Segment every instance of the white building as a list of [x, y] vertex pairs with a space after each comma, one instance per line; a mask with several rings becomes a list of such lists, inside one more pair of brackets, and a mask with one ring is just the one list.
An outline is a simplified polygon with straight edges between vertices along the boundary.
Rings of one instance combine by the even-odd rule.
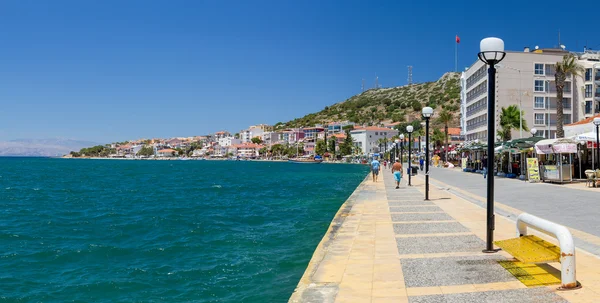
[[234, 145], [233, 144], [232, 149], [237, 156], [244, 158], [253, 158], [259, 156], [259, 150], [265, 146], [257, 144], [251, 143], [243, 143], [241, 144]]
[[379, 139], [386, 138], [389, 140], [394, 136], [398, 135], [398, 131], [393, 129], [378, 127], [367, 127], [363, 128], [357, 128], [351, 131], [350, 132], [355, 146], [360, 150], [363, 155], [367, 155], [378, 151], [379, 147]]
[[588, 50], [578, 56], [578, 62], [585, 70], [583, 74], [577, 77], [576, 82], [576, 87], [580, 89], [575, 89], [575, 93], [580, 95], [579, 101], [581, 99], [579, 110], [582, 114], [579, 118], [582, 119], [591, 117], [596, 114], [600, 113], [600, 51], [592, 51]]
[[246, 143], [251, 142], [251, 138], [258, 137], [262, 138], [262, 136], [265, 132], [261, 127], [251, 126], [249, 129], [241, 131], [240, 134], [240, 138], [242, 143]]
[[239, 139], [235, 139], [234, 137], [228, 136], [230, 137], [226, 137], [218, 139], [217, 144], [223, 147], [228, 147], [236, 144], [240, 144], [241, 142], [241, 140]]
[[[507, 51], [505, 59], [497, 66], [496, 81], [496, 103], [494, 116], [496, 130], [500, 129], [499, 120], [502, 107], [515, 105], [523, 111], [528, 128], [536, 128], [539, 136], [554, 138], [556, 133], [556, 88], [554, 78], [556, 63], [561, 61], [568, 52], [562, 49], [539, 49], [531, 51], [527, 48], [522, 52]], [[488, 85], [487, 80], [488, 76], [487, 67], [483, 62], [478, 60], [461, 75], [461, 124], [466, 140], [479, 140], [487, 143], [487, 122], [488, 116], [487, 109]], [[574, 94], [574, 85], [572, 77], [568, 75], [566, 81], [563, 98], [564, 118], [564, 124], [569, 124], [583, 117], [578, 109], [578, 94]], [[513, 129], [512, 138], [519, 138], [520, 133], [518, 129]], [[523, 136], [529, 136], [529, 132], [523, 131]]]

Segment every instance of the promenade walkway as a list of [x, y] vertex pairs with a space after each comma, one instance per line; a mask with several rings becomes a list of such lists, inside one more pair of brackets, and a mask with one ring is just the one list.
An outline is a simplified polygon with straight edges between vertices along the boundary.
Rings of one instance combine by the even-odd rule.
[[[395, 189], [390, 171], [384, 171], [379, 182], [374, 183], [368, 178], [361, 184], [336, 215], [330, 227], [315, 253], [290, 302], [503, 302], [597, 302], [600, 297], [600, 263], [597, 258], [578, 251], [577, 260], [578, 279], [585, 286], [580, 290], [557, 292], [555, 286], [542, 286], [549, 280], [529, 276], [529, 284], [541, 287], [527, 287], [505, 269], [512, 258], [504, 252], [484, 255], [481, 251], [485, 246], [485, 210], [479, 206], [434, 186], [431, 190], [431, 201], [423, 201], [423, 181], [421, 177], [413, 177], [413, 187], [407, 187], [405, 179], [400, 189]], [[495, 234], [497, 239], [514, 238], [515, 226], [509, 219], [498, 217]], [[560, 273], [548, 265], [545, 270], [556, 276]]]

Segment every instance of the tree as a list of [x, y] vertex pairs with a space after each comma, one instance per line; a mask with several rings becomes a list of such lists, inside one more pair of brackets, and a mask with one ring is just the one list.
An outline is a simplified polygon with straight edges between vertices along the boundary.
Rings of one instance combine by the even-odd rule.
[[259, 149], [259, 155], [264, 156], [267, 152], [267, 148], [265, 147], [261, 147], [263, 148]]
[[70, 154], [72, 157], [79, 157], [81, 156], [80, 153], [73, 151], [71, 151]]
[[318, 140], [315, 147], [315, 154], [320, 155], [324, 155], [324, 154], [326, 151], [326, 142], [323, 140]]
[[446, 148], [445, 149], [444, 156], [445, 154], [444, 160], [447, 161], [448, 143], [448, 127], [449, 123], [453, 121], [454, 118], [452, 114], [446, 110], [443, 110], [440, 114], [437, 119], [440, 123], [444, 124], [445, 144]]
[[329, 141], [328, 152], [335, 155], [336, 153], [336, 138], [334, 137], [332, 138], [330, 138]]
[[138, 151], [137, 155], [140, 156], [146, 156], [148, 157], [154, 155], [154, 150], [152, 146], [144, 146]]
[[271, 153], [275, 155], [276, 154], [280, 156], [281, 157], [283, 153], [284, 153], [286, 149], [283, 145], [279, 144], [273, 144], [275, 145], [271, 146]]
[[563, 57], [562, 62], [557, 62], [555, 67], [556, 71], [555, 76], [555, 82], [557, 93], [557, 107], [556, 138], [564, 138], [563, 122], [563, 96], [565, 83], [567, 75], [571, 75], [576, 76], [580, 75], [584, 72], [584, 68], [579, 64], [577, 62], [577, 57], [571, 53], [569, 53]]
[[525, 116], [523, 112], [519, 112], [519, 108], [515, 105], [511, 105], [506, 108], [504, 107], [501, 108], [500, 123], [502, 130], [499, 130], [498, 133], [505, 142], [512, 139], [511, 133], [512, 129], [519, 129], [522, 123], [523, 130], [527, 131], [528, 129], [527, 124], [525, 119], [521, 118]]
[[445, 140], [444, 135], [444, 133], [439, 130], [440, 129], [435, 128], [431, 137], [431, 141], [434, 143], [434, 147], [438, 147], [442, 145]]
[[345, 138], [343, 143], [340, 146], [340, 154], [343, 155], [348, 155], [352, 154], [353, 146], [354, 145], [350, 132], [350, 130], [346, 130], [346, 138]]
[[263, 142], [261, 138], [259, 137], [255, 137], [251, 139], [251, 142], [255, 144], [261, 144]]

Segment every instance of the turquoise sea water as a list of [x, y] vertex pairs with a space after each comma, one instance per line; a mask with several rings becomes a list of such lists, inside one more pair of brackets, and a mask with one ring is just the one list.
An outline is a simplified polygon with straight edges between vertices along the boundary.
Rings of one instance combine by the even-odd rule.
[[302, 275], [311, 256], [337, 210], [366, 175], [367, 167], [357, 165], [318, 165], [264, 162], [206, 161], [145, 161], [77, 160], [29, 158], [0, 158], [0, 298], [5, 301], [28, 302], [67, 302], [286, 302]]

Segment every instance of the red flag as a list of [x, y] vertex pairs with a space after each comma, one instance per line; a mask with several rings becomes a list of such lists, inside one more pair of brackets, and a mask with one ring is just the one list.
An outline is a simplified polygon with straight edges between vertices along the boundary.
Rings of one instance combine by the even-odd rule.
[[458, 35], [456, 35], [456, 42], [457, 44], [460, 43], [460, 39]]

